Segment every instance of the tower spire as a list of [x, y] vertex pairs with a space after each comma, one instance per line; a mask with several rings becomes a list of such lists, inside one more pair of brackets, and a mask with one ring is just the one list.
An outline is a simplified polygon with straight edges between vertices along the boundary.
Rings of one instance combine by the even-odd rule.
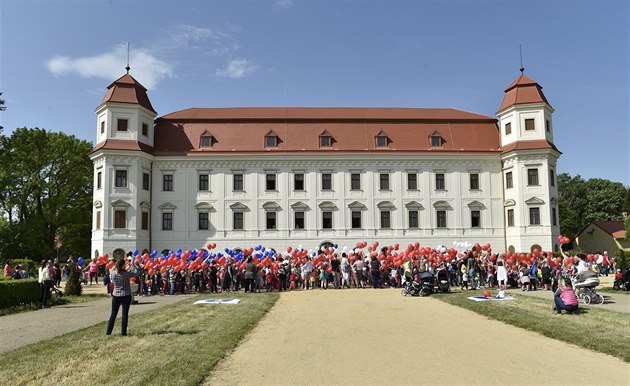
[[523, 61], [522, 48], [522, 44], [519, 44], [520, 58], [520, 70], [521, 74], [524, 74], [525, 68], [523, 66]]
[[130, 68], [129, 64], [130, 42], [128, 42], [127, 45], [127, 64], [125, 68], [127, 73], [128, 75], [129, 73]]

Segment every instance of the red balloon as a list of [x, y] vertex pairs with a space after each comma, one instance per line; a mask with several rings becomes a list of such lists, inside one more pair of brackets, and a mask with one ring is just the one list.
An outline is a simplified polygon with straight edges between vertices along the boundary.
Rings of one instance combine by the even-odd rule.
[[146, 282], [145, 282], [147, 286], [151, 286], [152, 281], [150, 280], [146, 280]]
[[106, 266], [107, 269], [110, 270], [114, 268], [115, 264], [115, 262], [114, 261], [110, 261]]
[[484, 297], [488, 298], [491, 297], [491, 292], [487, 290], [486, 289], [483, 293]]
[[130, 281], [132, 282], [130, 283], [136, 283], [136, 277], [131, 277]]

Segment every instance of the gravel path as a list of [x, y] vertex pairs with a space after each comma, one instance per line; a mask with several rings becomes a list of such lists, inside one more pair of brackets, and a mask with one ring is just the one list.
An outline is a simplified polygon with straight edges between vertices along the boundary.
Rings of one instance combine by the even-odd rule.
[[[0, 317], [0, 354], [23, 346], [90, 326], [108, 320], [111, 310], [111, 299], [105, 299], [96, 301], [58, 306], [41, 310], [19, 313]], [[130, 311], [130, 316], [136, 314], [188, 299], [195, 295], [179, 295], [175, 296], [159, 296], [137, 297], [138, 303], [131, 306]], [[113, 334], [120, 333], [120, 323], [121, 313], [120, 311]], [[88, 289], [84, 292], [93, 293], [97, 291], [96, 286], [92, 289]]]
[[[284, 293], [271, 311], [234, 351], [219, 364], [206, 380], [206, 385], [309, 384], [572, 384], [630, 385], [630, 365], [614, 357], [594, 352], [499, 322], [442, 302], [432, 297], [422, 298], [400, 296], [400, 290], [322, 290]], [[557, 317], [560, 324], [563, 317]]]

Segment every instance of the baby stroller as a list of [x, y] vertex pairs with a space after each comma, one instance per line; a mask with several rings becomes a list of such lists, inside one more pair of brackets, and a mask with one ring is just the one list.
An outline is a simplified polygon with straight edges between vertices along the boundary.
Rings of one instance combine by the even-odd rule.
[[435, 279], [434, 275], [430, 272], [426, 271], [420, 274], [420, 283], [421, 287], [420, 292], [420, 296], [427, 296], [434, 292]]
[[[616, 278], [613, 284], [613, 289], [616, 290], [626, 291], [630, 291], [630, 268], [626, 268], [620, 276], [622, 276], [620, 278]], [[620, 270], [617, 271], [620, 272]]]
[[442, 270], [438, 270], [436, 275], [437, 279], [438, 286], [438, 290], [443, 293], [447, 293], [450, 291], [449, 278], [449, 274], [447, 270], [445, 269], [440, 269]]
[[421, 284], [415, 281], [405, 281], [402, 288], [401, 293], [402, 296], [408, 296], [406, 295], [415, 296], [419, 296], [421, 291]]
[[604, 299], [602, 295], [596, 293], [595, 288], [600, 282], [597, 273], [589, 270], [582, 272], [576, 276], [574, 286], [576, 290], [576, 294], [578, 298], [586, 304], [591, 304], [592, 301], [596, 304], [604, 304]]

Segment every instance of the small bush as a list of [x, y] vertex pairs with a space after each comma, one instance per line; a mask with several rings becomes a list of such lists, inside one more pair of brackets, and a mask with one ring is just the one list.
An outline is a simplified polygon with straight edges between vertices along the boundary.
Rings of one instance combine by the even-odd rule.
[[30, 259], [14, 259], [11, 261], [12, 267], [14, 271], [18, 264], [22, 264], [23, 267], [25, 267], [27, 271], [30, 278], [37, 278], [38, 274], [37, 265], [36, 267], [36, 262]]
[[81, 295], [82, 289], [80, 278], [81, 268], [76, 263], [72, 263], [68, 265], [70, 269], [70, 274], [67, 282], [65, 287], [64, 294], [68, 296], [69, 295], [77, 295], [77, 296]]
[[622, 269], [622, 270], [628, 267], [630, 267], [630, 252], [626, 252], [622, 249], [617, 250], [614, 255], [615, 257], [615, 265], [617, 269]]
[[0, 281], [0, 308], [15, 306], [21, 304], [25, 304], [39, 301], [40, 286], [36, 279], [20, 279], [18, 280], [4, 280]]

